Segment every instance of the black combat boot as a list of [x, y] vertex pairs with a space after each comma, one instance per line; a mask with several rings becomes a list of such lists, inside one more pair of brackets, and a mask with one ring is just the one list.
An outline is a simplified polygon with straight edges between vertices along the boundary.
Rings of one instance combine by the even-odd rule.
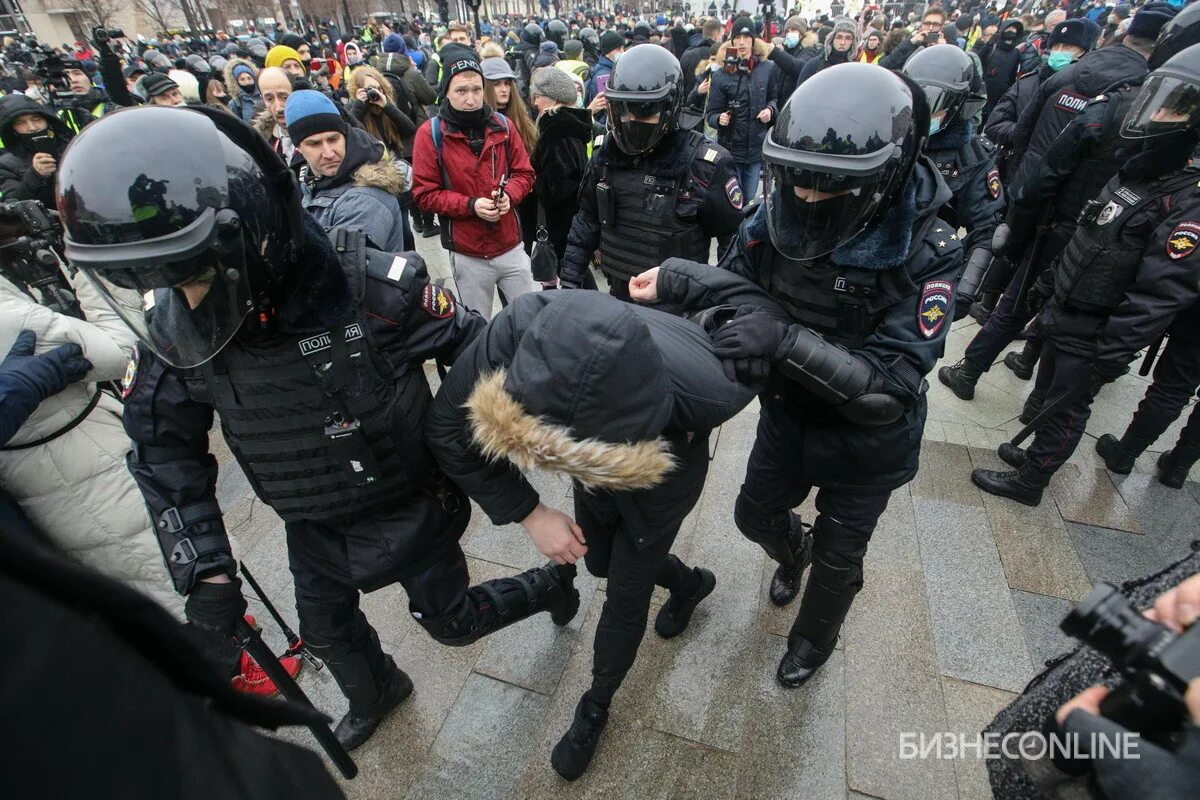
[[951, 389], [956, 396], [964, 400], [970, 400], [974, 398], [976, 384], [983, 371], [964, 358], [953, 367], [943, 367], [939, 369], [938, 374], [939, 380]]
[[1123, 440], [1119, 440], [1111, 434], [1104, 434], [1097, 440], [1095, 448], [1097, 453], [1102, 457], [1108, 470], [1117, 474], [1126, 475], [1131, 472], [1137, 456], [1142, 451], [1131, 452], [1124, 447]]
[[1028, 425], [1041, 412], [1043, 403], [1041, 397], [1032, 394], [1027, 397], [1018, 419], [1024, 425]]
[[769, 591], [769, 598], [774, 605], [782, 607], [793, 601], [800, 591], [803, 573], [811, 561], [813, 537], [810, 531], [811, 526], [802, 523], [798, 514], [791, 513], [787, 545], [788, 561], [780, 563], [773, 576]]
[[993, 311], [999, 298], [999, 293], [994, 292], [985, 292], [981, 294], [980, 299], [972, 304], [969, 310], [969, 315], [978, 322], [981, 326], [985, 324]]
[[1045, 489], [1048, 484], [1052, 474], [1038, 468], [1031, 461], [1027, 460], [1024, 464], [1014, 471], [1005, 472], [992, 470], [978, 469], [973, 470], [971, 476], [973, 483], [986, 492], [991, 494], [1008, 498], [1029, 506], [1036, 506], [1040, 504]]
[[[413, 692], [413, 684], [409, 676], [397, 667], [389, 656], [387, 660], [390, 670], [383, 680], [383, 688], [369, 710], [358, 713], [349, 710], [337, 724], [334, 732], [337, 739], [348, 752], [359, 747], [369, 739], [388, 715]], [[357, 660], [352, 658], [338, 663], [326, 662], [335, 678], [347, 694], [353, 696], [356, 687], [348, 685], [349, 681], [371, 682], [372, 678], [369, 672], [365, 670], [366, 660]]]
[[674, 638], [685, 630], [696, 607], [704, 599], [714, 590], [716, 581], [715, 576], [711, 571], [700, 567], [687, 568], [673, 555], [668, 555], [668, 563], [663, 568], [683, 577], [676, 580], [677, 584], [685, 584], [690, 591], [680, 592], [672, 590], [667, 601], [660, 610], [656, 618], [655, 626], [656, 634], [665, 639]]
[[1007, 464], [1015, 468], [1019, 468], [1023, 466], [1027, 460], [1027, 456], [1026, 451], [1022, 448], [1009, 442], [1004, 442], [998, 447], [997, 452], [998, 457]]
[[608, 710], [594, 701], [585, 693], [577, 706], [572, 724], [553, 749], [551, 757], [551, 765], [560, 776], [569, 781], [574, 781], [586, 771], [595, 753], [600, 738], [608, 719]]
[[1173, 449], [1165, 452], [1160, 456], [1157, 463], [1159, 482], [1166, 486], [1177, 489], [1181, 488], [1188, 477], [1192, 467], [1200, 458], [1200, 444], [1187, 442], [1180, 440]]
[[838, 569], [824, 562], [819, 554], [814, 561], [797, 618], [788, 636], [788, 650], [777, 668], [777, 680], [781, 685], [791, 688], [800, 686], [809, 680], [828, 659], [835, 649], [841, 626], [858, 590], [858, 582], [842, 585], [847, 580], [846, 569]]
[[1027, 340], [1021, 352], [1011, 352], [1006, 355], [1003, 362], [1020, 380], [1029, 380], [1032, 376], [1040, 355], [1040, 349], [1039, 342]]

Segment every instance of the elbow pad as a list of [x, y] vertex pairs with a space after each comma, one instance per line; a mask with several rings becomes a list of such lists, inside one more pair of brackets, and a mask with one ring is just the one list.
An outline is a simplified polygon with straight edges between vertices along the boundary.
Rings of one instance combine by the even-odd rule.
[[840, 413], [852, 422], [865, 425], [882, 425], [892, 423], [904, 413], [904, 405], [901, 400], [885, 393], [874, 391], [876, 382], [874, 367], [844, 348], [828, 342], [804, 326], [795, 326], [797, 334], [780, 361], [778, 368], [781, 374], [801, 385], [814, 395], [836, 407]]
[[961, 278], [958, 285], [958, 294], [960, 298], [976, 298], [979, 289], [986, 277], [992, 261], [992, 253], [982, 247], [978, 247], [972, 250]]

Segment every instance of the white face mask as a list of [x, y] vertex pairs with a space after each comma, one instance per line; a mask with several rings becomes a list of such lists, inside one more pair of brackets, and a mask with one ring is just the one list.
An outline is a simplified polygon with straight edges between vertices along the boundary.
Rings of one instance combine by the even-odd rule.
[[785, 45], [788, 47], [794, 47], [800, 42], [800, 37], [798, 33], [790, 32], [785, 37]]

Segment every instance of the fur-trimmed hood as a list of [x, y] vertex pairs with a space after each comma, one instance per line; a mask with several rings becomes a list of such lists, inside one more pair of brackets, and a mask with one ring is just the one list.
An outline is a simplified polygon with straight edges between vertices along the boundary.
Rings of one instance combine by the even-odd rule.
[[674, 464], [664, 436], [675, 411], [675, 393], [664, 353], [673, 351], [669, 342], [678, 332], [653, 329], [645, 315], [618, 300], [586, 291], [556, 293], [552, 303], [535, 299], [510, 304], [511, 314], [523, 318], [511, 359], [497, 372], [480, 375], [466, 405], [472, 437], [489, 459], [505, 458], [522, 468], [535, 467], [565, 473], [591, 489], [618, 490], [647, 489], [661, 482]]
[[251, 125], [269, 142], [274, 142], [274, 131], [277, 121], [274, 115], [268, 110], [264, 108], [255, 113]]
[[493, 460], [506, 459], [522, 469], [542, 469], [563, 473], [578, 481], [586, 488], [612, 491], [646, 489], [660, 484], [676, 463], [664, 439], [623, 443], [608, 443], [595, 438], [578, 439], [570, 428], [531, 414], [505, 389], [506, 371], [501, 369], [478, 380], [466, 403], [472, 438], [486, 458]]
[[242, 93], [233, 75], [233, 71], [237, 66], [242, 65], [249, 67], [257, 79], [259, 70], [253, 63], [247, 59], [241, 58], [231, 58], [227, 62], [223, 70], [223, 78], [227, 92], [231, 99], [241, 97]]
[[376, 162], [363, 164], [354, 171], [352, 178], [354, 185], [361, 187], [371, 187], [380, 189], [390, 194], [398, 195], [403, 193], [408, 187], [405, 175], [393, 159], [386, 157]]

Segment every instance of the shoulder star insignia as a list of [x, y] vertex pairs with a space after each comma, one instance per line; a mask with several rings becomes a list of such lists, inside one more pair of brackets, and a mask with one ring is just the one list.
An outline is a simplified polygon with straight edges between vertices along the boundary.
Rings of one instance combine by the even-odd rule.
[[957, 240], [957, 235], [955, 234], [951, 234], [950, 237], [951, 240]]
[[944, 247], [946, 246], [946, 242], [943, 240], [938, 242], [938, 246], [940, 247]]

